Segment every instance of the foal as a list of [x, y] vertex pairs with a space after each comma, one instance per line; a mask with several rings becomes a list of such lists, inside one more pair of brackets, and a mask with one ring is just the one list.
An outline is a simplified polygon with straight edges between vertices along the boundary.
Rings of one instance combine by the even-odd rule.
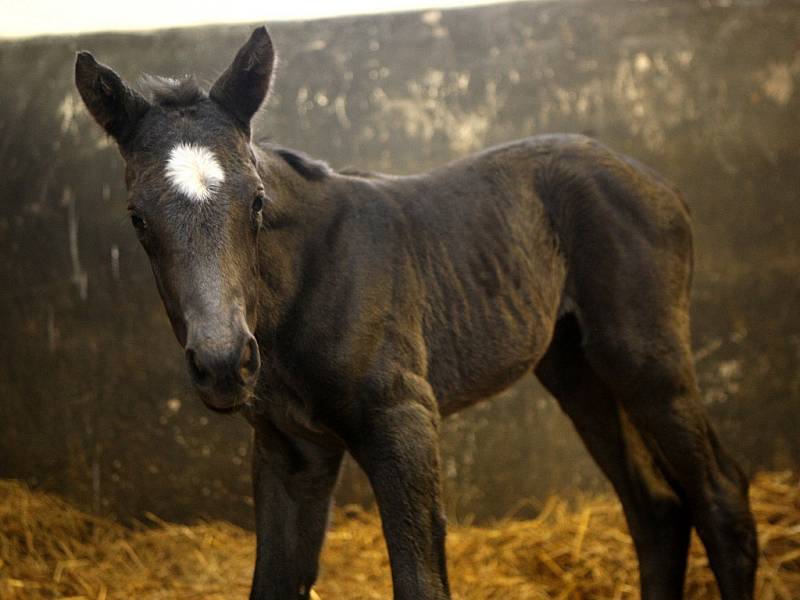
[[421, 175], [407, 177], [332, 171], [327, 165], [286, 149], [251, 143], [250, 121], [269, 91], [274, 60], [273, 43], [264, 27], [257, 28], [207, 94], [191, 80], [150, 79], [147, 99], [84, 51], [76, 57], [76, 85], [90, 113], [116, 142], [125, 161], [131, 223], [150, 260], [159, 291], [200, 398], [214, 411], [244, 411], [256, 431], [253, 471], [258, 550], [251, 599], [309, 599], [316, 577], [331, 495], [346, 450], [367, 473], [377, 499], [389, 552], [396, 600], [449, 599], [437, 434], [441, 417], [501, 391], [532, 370], [557, 399], [621, 499], [640, 565], [642, 597], [648, 600], [681, 599], [691, 526], [697, 528], [724, 600], [752, 600], [757, 550], [745, 476], [719, 444], [700, 402], [690, 348], [689, 317], [692, 241], [688, 210], [677, 191], [651, 170], [583, 136], [539, 136], [496, 147]]

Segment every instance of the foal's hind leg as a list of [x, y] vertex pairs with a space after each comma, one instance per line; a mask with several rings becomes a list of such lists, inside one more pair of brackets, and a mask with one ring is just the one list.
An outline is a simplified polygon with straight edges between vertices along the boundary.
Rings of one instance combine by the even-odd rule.
[[536, 368], [537, 376], [558, 401], [573, 423], [590, 453], [614, 487], [622, 503], [639, 561], [642, 600], [679, 600], [682, 596], [690, 529], [689, 516], [681, 501], [665, 478], [654, 457], [621, 409], [607, 386], [601, 381], [587, 361], [581, 345], [581, 334], [576, 318], [568, 316], [559, 321], [551, 346]]
[[614, 331], [599, 329], [590, 332], [586, 352], [588, 361], [620, 402], [636, 427], [663, 460], [665, 474], [675, 485], [689, 510], [692, 520], [708, 553], [710, 565], [715, 574], [723, 600], [749, 600], [753, 599], [757, 552], [757, 539], [747, 494], [748, 482], [738, 466], [720, 446], [700, 401], [688, 341], [688, 333], [677, 332], [668, 325], [647, 328], [647, 334], [640, 334], [635, 323]]

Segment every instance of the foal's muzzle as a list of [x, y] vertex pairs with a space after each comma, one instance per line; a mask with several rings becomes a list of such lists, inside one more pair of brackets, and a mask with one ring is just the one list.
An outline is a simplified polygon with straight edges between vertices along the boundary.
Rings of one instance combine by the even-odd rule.
[[249, 394], [249, 390], [255, 385], [260, 367], [260, 358], [258, 344], [252, 334], [245, 330], [235, 337], [235, 341], [220, 342], [206, 337], [200, 341], [189, 340], [185, 351], [188, 368], [193, 382], [203, 400], [210, 408], [218, 410], [230, 410], [242, 404]]

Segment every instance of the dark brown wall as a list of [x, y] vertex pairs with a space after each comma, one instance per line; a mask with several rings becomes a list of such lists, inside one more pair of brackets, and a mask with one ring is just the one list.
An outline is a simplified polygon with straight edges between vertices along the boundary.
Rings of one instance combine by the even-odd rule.
[[[494, 143], [537, 133], [561, 131], [589, 133], [661, 170], [684, 189], [691, 205], [698, 239], [693, 332], [704, 399], [723, 437], [749, 469], [796, 467], [800, 464], [800, 253], [800, 5], [786, 2], [743, 2], [724, 8], [713, 2], [591, 2], [517, 4], [448, 12], [410, 13], [271, 26], [281, 56], [275, 93], [256, 130], [281, 142], [329, 159], [334, 166], [353, 165], [402, 173], [414, 172]], [[242, 422], [208, 413], [190, 394], [178, 344], [173, 339], [142, 252], [125, 217], [121, 161], [82, 108], [71, 82], [74, 51], [87, 48], [133, 81], [143, 70], [167, 75], [193, 71], [207, 81], [220, 72], [251, 28], [236, 26], [136, 34], [41, 39], [0, 44], [0, 477], [21, 477], [104, 512], [133, 517], [148, 509], [166, 518], [221, 517], [249, 523], [249, 433]], [[529, 379], [501, 397], [447, 421], [443, 440], [450, 513], [457, 518], [505, 514], [524, 498], [540, 499], [551, 490], [599, 485], [599, 478], [565, 419], [537, 384]], [[348, 466], [340, 493], [343, 500], [365, 498], [364, 482]]]

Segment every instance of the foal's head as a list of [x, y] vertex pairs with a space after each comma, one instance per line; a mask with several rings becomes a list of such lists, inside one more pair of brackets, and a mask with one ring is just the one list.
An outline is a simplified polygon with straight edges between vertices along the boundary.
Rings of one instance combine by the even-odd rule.
[[78, 53], [76, 64], [76, 85], [90, 113], [116, 142], [125, 161], [131, 223], [150, 260], [158, 288], [177, 338], [184, 348], [191, 378], [207, 405], [218, 410], [230, 410], [246, 400], [256, 380], [260, 365], [259, 350], [254, 335], [257, 314], [258, 262], [257, 240], [265, 194], [250, 145], [250, 121], [268, 93], [274, 61], [273, 45], [265, 28], [257, 29], [207, 94], [190, 79], [176, 80], [153, 78], [146, 80], [152, 98], [146, 98], [129, 87], [113, 70], [99, 63], [87, 52]]

